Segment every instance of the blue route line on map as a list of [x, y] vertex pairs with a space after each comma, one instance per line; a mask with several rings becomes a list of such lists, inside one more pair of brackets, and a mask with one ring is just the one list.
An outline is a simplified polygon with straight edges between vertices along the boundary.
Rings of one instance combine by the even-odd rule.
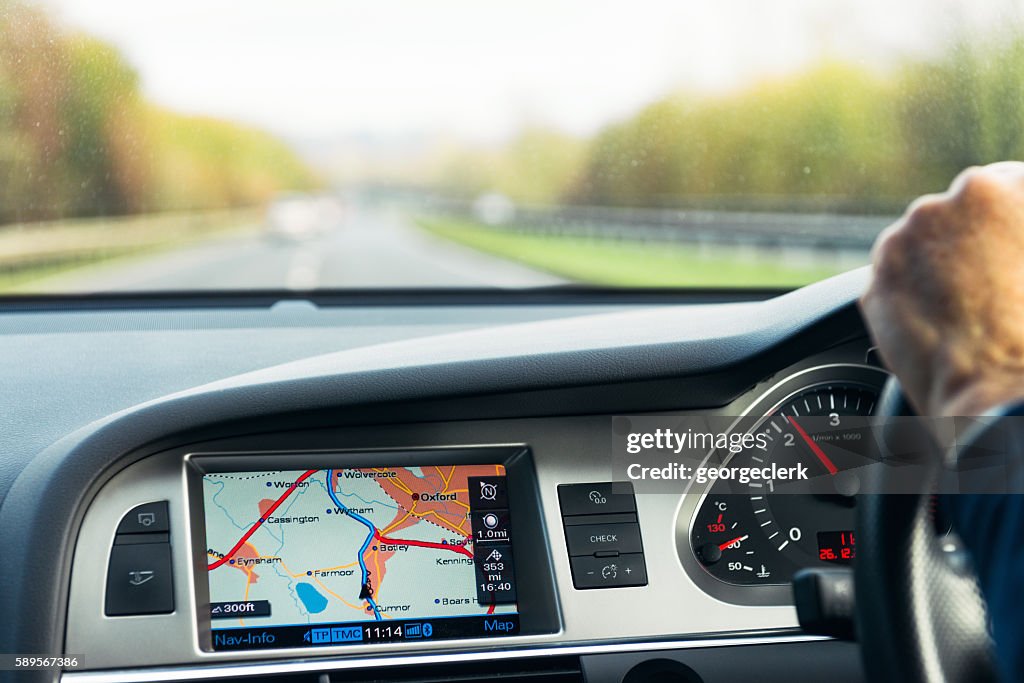
[[[368, 571], [364, 561], [363, 556], [373, 539], [376, 532], [376, 527], [368, 520], [357, 513], [353, 512], [338, 499], [333, 487], [333, 476], [334, 470], [328, 469], [326, 482], [328, 493], [335, 505], [346, 514], [364, 525], [369, 529], [369, 533], [360, 550], [357, 558], [361, 569], [362, 577], [362, 585], [367, 586], [367, 575]], [[376, 620], [381, 621], [382, 617], [372, 595], [368, 595], [366, 599], [372, 607], [374, 614]]]

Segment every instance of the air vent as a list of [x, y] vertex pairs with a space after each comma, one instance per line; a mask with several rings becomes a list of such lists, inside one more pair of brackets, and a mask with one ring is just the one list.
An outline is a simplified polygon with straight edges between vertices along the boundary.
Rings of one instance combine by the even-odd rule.
[[503, 659], [483, 662], [440, 664], [416, 666], [386, 666], [369, 669], [348, 669], [319, 674], [313, 673], [302, 673], [265, 676], [195, 679], [215, 683], [455, 683], [584, 683], [579, 657], [541, 657], [510, 660]]
[[345, 671], [322, 675], [319, 683], [476, 683], [480, 682], [517, 683], [584, 683], [579, 660], [575, 657], [551, 657], [546, 658], [446, 664], [409, 667], [381, 668], [369, 672], [357, 671]]

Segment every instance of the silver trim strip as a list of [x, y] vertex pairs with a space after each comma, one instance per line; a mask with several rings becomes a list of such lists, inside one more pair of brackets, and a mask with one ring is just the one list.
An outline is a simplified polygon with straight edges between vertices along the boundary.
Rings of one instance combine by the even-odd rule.
[[553, 647], [525, 649], [350, 659], [308, 659], [299, 661], [247, 664], [220, 664], [203, 666], [86, 672], [65, 672], [60, 679], [69, 683], [140, 683], [186, 681], [234, 677], [274, 675], [384, 667], [484, 661], [553, 656], [603, 654], [752, 645], [763, 645], [832, 640], [826, 637], [793, 634], [785, 635], [718, 638], [703, 640], [665, 641]]
[[[149, 671], [214, 663], [228, 666], [256, 662], [341, 658], [412, 656], [448, 652], [480, 652], [590, 644], [660, 641], [789, 633], [798, 626], [792, 606], [736, 607], [708, 595], [685, 577], [675, 546], [677, 495], [636, 496], [644, 546], [664, 548], [664, 552], [645, 554], [649, 584], [646, 588], [620, 588], [601, 591], [578, 591], [573, 586], [557, 494], [557, 484], [611, 480], [610, 461], [603, 457], [609, 446], [610, 416], [586, 416], [558, 420], [512, 420], [437, 424], [426, 434], [420, 426], [403, 426], [388, 430], [385, 436], [377, 427], [274, 434], [222, 440], [214, 444], [175, 449], [141, 460], [115, 475], [94, 500], [81, 525], [71, 577], [65, 645], [68, 652], [88, 652], [90, 668], [97, 671]], [[504, 637], [483, 643], [478, 639], [424, 643], [414, 648], [407, 643], [335, 646], [310, 652], [282, 648], [271, 651], [208, 652], [201, 649], [188, 564], [194, 561], [186, 483], [181, 457], [190, 450], [293, 452], [324, 449], [354, 451], [380, 447], [383, 436], [389, 440], [387, 448], [397, 450], [432, 443], [508, 443], [514, 434], [516, 441], [531, 444], [540, 493], [541, 525], [548, 540], [562, 623], [557, 632]], [[166, 498], [170, 501], [176, 613], [127, 617], [104, 617], [102, 604], [108, 556], [97, 548], [110, 548], [119, 519], [136, 504]]]

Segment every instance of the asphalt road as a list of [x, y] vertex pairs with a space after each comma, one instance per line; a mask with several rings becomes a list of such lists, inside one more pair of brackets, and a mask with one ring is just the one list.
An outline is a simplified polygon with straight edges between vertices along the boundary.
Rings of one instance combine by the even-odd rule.
[[277, 239], [261, 234], [215, 239], [205, 243], [147, 256], [94, 264], [30, 283], [27, 288], [36, 292], [77, 292], [183, 290], [373, 288], [468, 287], [531, 287], [564, 283], [555, 276], [435, 238], [412, 225], [396, 211], [352, 208], [341, 222], [319, 237], [298, 241]]

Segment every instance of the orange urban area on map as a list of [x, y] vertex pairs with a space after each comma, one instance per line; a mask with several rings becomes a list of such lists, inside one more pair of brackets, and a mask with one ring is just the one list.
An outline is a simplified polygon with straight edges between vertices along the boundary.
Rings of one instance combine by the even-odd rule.
[[[378, 544], [369, 548], [364, 556], [367, 567], [373, 566], [374, 584], [379, 587], [386, 576], [386, 563], [395, 553], [394, 545], [416, 545], [401, 539], [401, 530], [422, 522], [431, 523], [452, 534], [447, 540], [448, 549], [472, 557], [471, 540], [472, 533], [469, 527], [469, 504], [467, 484], [468, 477], [504, 475], [503, 466], [488, 466], [435, 467], [423, 470], [424, 478], [415, 477], [407, 470], [397, 468], [395, 477], [377, 479], [378, 484], [399, 505], [399, 511], [387, 527], [376, 534]], [[434, 549], [436, 544], [423, 544]], [[383, 472], [377, 469], [362, 472]]]

